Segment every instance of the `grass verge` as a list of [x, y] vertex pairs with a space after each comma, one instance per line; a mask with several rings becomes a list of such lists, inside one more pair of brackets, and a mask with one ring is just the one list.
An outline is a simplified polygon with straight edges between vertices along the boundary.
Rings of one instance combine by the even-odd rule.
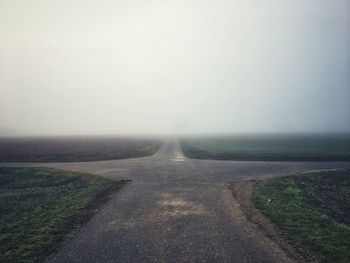
[[323, 262], [350, 262], [350, 170], [342, 170], [337, 171], [312, 172], [304, 174], [272, 179], [264, 181], [260, 181], [255, 184], [253, 192], [253, 201], [256, 207], [285, 233], [290, 237], [293, 242], [300, 246], [305, 247], [312, 252], [316, 260]]
[[0, 168], [0, 210], [1, 214], [0, 225], [0, 262], [39, 262], [55, 250], [57, 246], [66, 236], [70, 231], [91, 217], [97, 206], [108, 198], [108, 193], [122, 186], [126, 182], [113, 180], [91, 175], [46, 168]]

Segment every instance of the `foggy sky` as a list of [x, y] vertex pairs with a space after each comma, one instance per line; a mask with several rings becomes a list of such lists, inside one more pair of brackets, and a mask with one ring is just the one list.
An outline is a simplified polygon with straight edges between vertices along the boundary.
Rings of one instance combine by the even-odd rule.
[[68, 0], [53, 1], [43, 0], [0, 0], [0, 131], [22, 135], [152, 133], [279, 132], [340, 131], [350, 131], [350, 0], [291, 0], [277, 1], [182, 0], [130, 0], [126, 1]]

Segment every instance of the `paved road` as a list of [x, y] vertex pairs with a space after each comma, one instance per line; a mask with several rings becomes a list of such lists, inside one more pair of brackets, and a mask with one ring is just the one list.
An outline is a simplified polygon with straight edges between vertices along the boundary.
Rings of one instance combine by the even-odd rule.
[[281, 175], [301, 171], [318, 169], [350, 167], [350, 163], [300, 163], [191, 160], [184, 157], [176, 139], [171, 139], [152, 157], [124, 160], [92, 162], [88, 163], [70, 163], [44, 164], [47, 166], [92, 173], [110, 177], [125, 177], [133, 180], [112, 198], [79, 232], [75, 237], [65, 242], [62, 249], [55, 255], [49, 258], [47, 262], [211, 262], [276, 262], [273, 256], [263, 249], [254, 238], [244, 230], [230, 208], [233, 204], [231, 196], [227, 190], [227, 183], [253, 177], [271, 175]]

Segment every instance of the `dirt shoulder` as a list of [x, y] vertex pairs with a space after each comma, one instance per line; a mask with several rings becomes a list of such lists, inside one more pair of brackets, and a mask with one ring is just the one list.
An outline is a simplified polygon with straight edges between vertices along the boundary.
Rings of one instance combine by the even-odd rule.
[[239, 214], [240, 222], [246, 231], [267, 251], [276, 259], [276, 262], [313, 262], [314, 259], [304, 249], [293, 244], [288, 238], [286, 234], [278, 230], [272, 222], [254, 207], [252, 200], [252, 193], [254, 184], [257, 180], [248, 180], [246, 181], [235, 182], [229, 185], [229, 190], [231, 191], [234, 202], [233, 208], [235, 215]]

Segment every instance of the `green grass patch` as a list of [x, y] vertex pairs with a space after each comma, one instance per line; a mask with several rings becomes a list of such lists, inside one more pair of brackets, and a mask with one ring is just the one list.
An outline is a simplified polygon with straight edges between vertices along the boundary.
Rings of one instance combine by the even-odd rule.
[[253, 198], [255, 206], [283, 231], [287, 233], [294, 242], [308, 249], [322, 262], [350, 262], [350, 170], [341, 170], [337, 171], [327, 171], [316, 173], [310, 173], [279, 178], [258, 182], [254, 185]]
[[187, 157], [198, 159], [237, 160], [275, 161], [350, 161], [350, 134], [272, 134], [266, 135], [244, 135], [188, 136], [181, 138], [180, 142], [182, 150]]
[[63, 240], [67, 234], [77, 225], [91, 217], [93, 208], [106, 199], [106, 194], [112, 190], [122, 186], [122, 181], [113, 180], [91, 175], [46, 168], [0, 168], [0, 210], [1, 214], [0, 225], [0, 262], [40, 262], [48, 255], [53, 252], [59, 242]]

